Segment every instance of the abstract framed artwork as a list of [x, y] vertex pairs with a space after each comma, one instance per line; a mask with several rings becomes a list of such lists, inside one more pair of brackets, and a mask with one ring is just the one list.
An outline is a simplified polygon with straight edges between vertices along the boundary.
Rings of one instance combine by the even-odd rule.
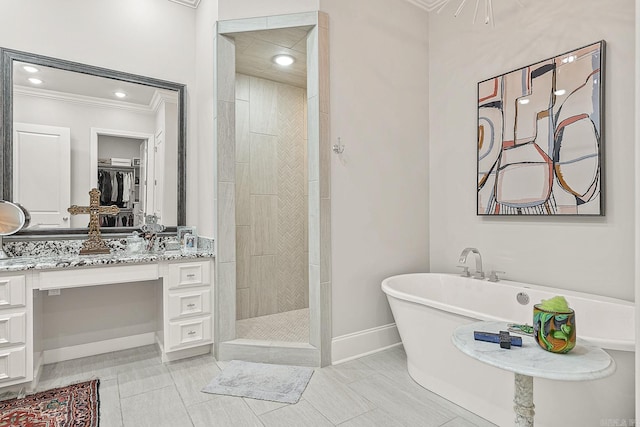
[[603, 151], [603, 112], [604, 40], [478, 83], [477, 184], [477, 215], [604, 215], [604, 202], [602, 181]]

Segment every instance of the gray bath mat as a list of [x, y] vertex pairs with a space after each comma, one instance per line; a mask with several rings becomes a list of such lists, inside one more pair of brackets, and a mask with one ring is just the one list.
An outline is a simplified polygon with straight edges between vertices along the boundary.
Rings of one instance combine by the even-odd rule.
[[248, 362], [233, 360], [201, 391], [208, 393], [228, 395], [286, 403], [297, 403], [308, 383], [313, 373], [313, 368]]

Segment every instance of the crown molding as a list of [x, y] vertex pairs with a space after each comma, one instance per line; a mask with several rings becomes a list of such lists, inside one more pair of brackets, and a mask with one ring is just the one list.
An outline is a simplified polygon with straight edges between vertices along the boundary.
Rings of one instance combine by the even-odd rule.
[[[113, 100], [107, 100], [100, 98], [55, 91], [43, 89], [39, 89], [16, 85], [13, 89], [14, 95], [20, 95], [46, 99], [61, 101], [73, 104], [105, 108], [118, 109], [141, 113], [150, 113], [154, 111], [151, 105], [139, 105]], [[153, 99], [155, 99], [158, 91], [155, 92]]]
[[167, 91], [160, 90], [156, 90], [154, 93], [152, 98], [149, 104], [150, 111], [156, 112], [160, 106], [162, 102], [168, 103], [172, 103], [177, 104], [178, 102], [178, 98], [177, 94]]
[[193, 8], [197, 8], [200, 2], [200, 0], [169, 0], [169, 1]]

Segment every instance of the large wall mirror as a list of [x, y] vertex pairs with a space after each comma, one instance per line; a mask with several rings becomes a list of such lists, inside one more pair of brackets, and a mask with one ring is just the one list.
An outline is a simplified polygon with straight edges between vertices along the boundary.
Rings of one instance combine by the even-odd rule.
[[71, 216], [66, 209], [72, 205], [86, 206], [89, 201], [88, 192], [95, 187], [101, 191], [101, 205], [119, 205], [121, 214], [101, 218], [102, 232], [107, 233], [125, 233], [142, 226], [146, 215], [156, 214], [169, 231], [185, 223], [185, 146], [186, 130], [185, 107], [185, 85], [24, 52], [0, 48], [2, 77], [1, 98], [1, 160], [0, 189], [3, 199], [21, 204], [31, 213], [30, 226], [19, 234], [47, 236], [86, 233], [89, 218], [85, 215]]

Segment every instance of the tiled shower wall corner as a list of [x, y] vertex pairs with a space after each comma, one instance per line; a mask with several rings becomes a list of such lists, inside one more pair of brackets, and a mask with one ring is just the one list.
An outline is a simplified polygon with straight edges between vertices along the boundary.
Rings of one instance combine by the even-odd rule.
[[305, 89], [236, 73], [236, 284], [237, 320], [309, 307], [308, 256], [308, 190], [306, 112], [306, 93]]

